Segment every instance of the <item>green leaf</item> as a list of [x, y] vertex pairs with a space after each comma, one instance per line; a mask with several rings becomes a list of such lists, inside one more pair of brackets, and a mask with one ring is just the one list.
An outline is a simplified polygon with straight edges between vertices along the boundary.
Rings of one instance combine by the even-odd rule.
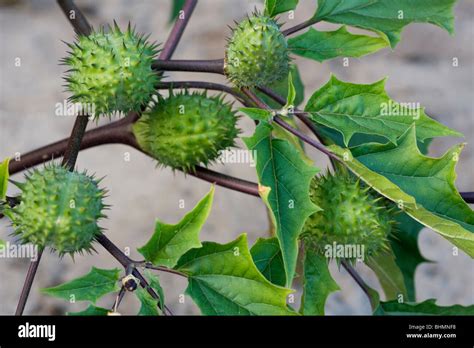
[[4, 248], [2, 247], [6, 246], [6, 242], [4, 240], [0, 239], [0, 248]]
[[298, 3], [298, 0], [265, 0], [265, 14], [271, 17], [274, 17], [275, 15], [295, 9]]
[[1, 163], [0, 164], [0, 200], [4, 200], [6, 197], [7, 188], [9, 176], [9, 170], [8, 172], [10, 158], [8, 158]]
[[[455, 186], [456, 173], [455, 168], [464, 144], [456, 145], [449, 150], [440, 158], [434, 158], [423, 155], [419, 150], [417, 146], [414, 126], [399, 139], [398, 144], [374, 145], [361, 146], [353, 150], [354, 155], [360, 162], [373, 171], [382, 174], [408, 194], [414, 197], [419, 209], [410, 209], [407, 213], [423, 224], [422, 218], [431, 222], [425, 225], [433, 229], [443, 235], [461, 248], [466, 247], [469, 254], [474, 255], [474, 212], [462, 198]], [[380, 161], [384, 161], [383, 165]]]
[[289, 108], [294, 107], [294, 102], [296, 98], [296, 90], [294, 85], [292, 75], [290, 70], [288, 78], [288, 89], [286, 105], [285, 104], [284, 109], [288, 109]]
[[164, 292], [159, 280], [159, 277], [151, 272], [151, 271], [147, 269], [143, 272], [148, 280], [151, 287], [158, 295], [160, 299], [161, 305], [161, 307], [164, 307], [165, 301], [165, 299]]
[[366, 286], [366, 290], [368, 294], [371, 307], [372, 311], [375, 311], [378, 306], [379, 306], [380, 302], [380, 297], [378, 292], [374, 289], [368, 286]]
[[137, 250], [144, 256], [146, 260], [158, 266], [174, 267], [179, 258], [190, 249], [201, 246], [199, 239], [199, 233], [209, 214], [212, 206], [214, 191], [214, 187], [212, 187], [209, 193], [195, 206], [193, 210], [186, 214], [180, 222], [174, 225], [166, 224], [158, 220], [156, 222], [155, 232], [150, 240], [142, 247]]
[[160, 314], [158, 304], [158, 300], [153, 298], [147, 291], [146, 289], [140, 287], [135, 290], [135, 293], [137, 297], [140, 301], [141, 302], [141, 306], [138, 315], [141, 316], [159, 316]]
[[277, 286], [269, 282], [258, 270], [254, 264], [248, 248], [246, 235], [244, 233], [234, 241], [224, 245], [211, 242], [204, 242], [201, 248], [191, 250], [180, 259], [176, 269], [188, 275], [189, 283], [185, 293], [192, 297], [204, 315], [289, 315], [296, 314], [287, 307], [286, 298], [293, 290]]
[[90, 272], [86, 275], [55, 287], [41, 289], [41, 292], [48, 295], [68, 300], [74, 299], [76, 301], [89, 301], [94, 303], [103, 296], [109, 293], [118, 291], [120, 288], [118, 284], [120, 271], [119, 269], [106, 270], [93, 267]]
[[[306, 154], [304, 144], [298, 137], [289, 132], [278, 124], [274, 123], [273, 128], [272, 136], [279, 139], [285, 140], [294, 146], [296, 150], [300, 153], [301, 159], [303, 159], [308, 165], [313, 166], [313, 160]], [[301, 128], [296, 122], [294, 117], [285, 117], [280, 119], [295, 129]]]
[[321, 62], [338, 57], [361, 57], [375, 52], [388, 46], [388, 43], [382, 38], [363, 35], [359, 35], [351, 34], [344, 25], [336, 31], [319, 31], [311, 28], [303, 34], [289, 39], [288, 44], [290, 50], [294, 54]]
[[[333, 143], [341, 147], [345, 147], [343, 138], [342, 134], [337, 131], [327, 127], [320, 125], [318, 128], [319, 131], [324, 143], [328, 145], [333, 144]], [[361, 145], [373, 142], [385, 144], [388, 139], [382, 136], [357, 133], [352, 136], [348, 147], [352, 148]], [[427, 154], [429, 146], [433, 139], [429, 137], [422, 142], [418, 140], [418, 146], [420, 150], [423, 154]]]
[[270, 121], [273, 116], [272, 112], [269, 111], [264, 109], [247, 107], [243, 107], [238, 110], [244, 113], [252, 119], [256, 121]]
[[392, 250], [388, 250], [379, 253], [369, 258], [366, 263], [375, 273], [384, 291], [387, 300], [399, 299], [400, 294], [403, 299], [407, 298], [407, 292], [403, 275], [400, 269], [396, 263]]
[[[291, 64], [290, 69], [291, 76], [293, 85], [295, 89], [296, 95], [293, 104], [295, 107], [299, 105], [303, 102], [304, 98], [304, 87], [298, 68], [296, 64]], [[288, 95], [288, 88], [289, 84], [288, 77], [283, 79], [272, 84], [266, 87], [269, 88], [278, 95], [283, 98]], [[273, 109], [277, 110], [281, 109], [282, 105], [278, 103], [269, 97], [265, 94], [256, 89], [252, 90], [254, 91], [260, 99]]]
[[172, 7], [169, 20], [169, 23], [173, 23], [178, 17], [179, 16], [179, 12], [183, 9], [185, 2], [185, 0], [172, 0]]
[[385, 91], [385, 79], [372, 84], [353, 84], [338, 80], [335, 76], [331, 76], [327, 84], [313, 94], [305, 107], [305, 111], [311, 114], [312, 120], [319, 124], [336, 130], [343, 135], [344, 144], [347, 146], [352, 137], [358, 133], [382, 136], [394, 143], [412, 124], [416, 123], [417, 139], [422, 142], [435, 137], [446, 136], [462, 136], [462, 134], [452, 130], [427, 116], [422, 108], [409, 108], [407, 104], [400, 104], [392, 100]]
[[455, 166], [463, 145], [453, 146], [442, 158], [433, 158], [422, 155], [417, 147], [415, 125], [399, 138], [398, 145], [389, 143], [385, 145], [375, 144], [362, 145], [350, 151], [334, 145], [329, 147], [331, 151], [346, 160], [346, 165], [374, 189], [381, 194], [398, 204], [412, 218], [440, 234], [469, 255], [474, 258], [474, 213], [464, 201], [455, 188]]
[[282, 255], [278, 240], [276, 237], [267, 239], [259, 238], [250, 251], [254, 262], [259, 271], [264, 275], [267, 280], [274, 284], [281, 286], [285, 286], [286, 282], [285, 272]]
[[403, 275], [405, 284], [407, 291], [408, 301], [416, 301], [415, 284], [415, 271], [419, 264], [427, 261], [421, 254], [418, 245], [418, 235], [423, 226], [405, 213], [396, 215], [397, 227], [393, 235], [388, 237], [395, 256], [395, 260]]
[[95, 306], [91, 304], [89, 304], [89, 306], [84, 311], [76, 312], [67, 312], [68, 317], [69, 316], [107, 316], [110, 311], [111, 310]]
[[452, 34], [454, 31], [454, 19], [453, 8], [456, 0], [382, 0], [318, 0], [318, 9], [314, 16], [315, 20], [349, 25], [377, 32], [390, 44], [393, 49], [400, 40], [403, 28], [411, 23], [430, 23], [445, 29]]
[[300, 309], [300, 313], [304, 315], [324, 315], [325, 304], [329, 295], [333, 292], [341, 290], [330, 274], [328, 266], [328, 260], [320, 253], [311, 247], [305, 246], [304, 267], [303, 290], [303, 295]]
[[256, 167], [259, 180], [259, 192], [263, 200], [272, 212], [271, 216], [276, 230], [276, 235], [279, 240], [285, 267], [287, 286], [291, 284], [294, 277], [298, 252], [298, 239], [305, 220], [313, 213], [319, 210], [311, 201], [309, 195], [309, 188], [310, 182], [318, 170], [303, 160], [299, 152], [290, 142], [280, 139], [271, 139], [272, 126], [267, 123], [260, 123], [257, 127], [253, 136], [242, 139], [251, 152], [255, 150], [257, 154]]
[[474, 315], [474, 305], [466, 306], [459, 305], [445, 306], [438, 306], [435, 299], [430, 299], [420, 303], [398, 303], [398, 301], [381, 302], [380, 305], [374, 313], [374, 315], [398, 315], [396, 316], [405, 315], [413, 316], [420, 315], [453, 315], [457, 316], [470, 315]]

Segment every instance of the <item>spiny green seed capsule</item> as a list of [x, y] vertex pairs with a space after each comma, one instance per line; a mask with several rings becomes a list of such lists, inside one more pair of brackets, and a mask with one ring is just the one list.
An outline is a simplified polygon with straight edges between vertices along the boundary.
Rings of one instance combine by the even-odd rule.
[[225, 72], [228, 78], [238, 87], [251, 87], [267, 85], [280, 80], [288, 75], [290, 61], [286, 39], [280, 30], [280, 26], [271, 18], [257, 14], [242, 20], [233, 31], [232, 36], [228, 43], [225, 61]]
[[139, 144], [143, 149], [154, 157], [160, 164], [185, 171], [193, 171], [195, 166], [200, 164], [207, 165], [217, 158], [220, 151], [234, 145], [234, 140], [238, 134], [236, 127], [236, 116], [230, 104], [225, 103], [221, 96], [207, 97], [205, 92], [201, 94], [184, 92], [177, 94], [172, 94], [167, 99], [159, 97], [158, 101], [151, 111], [145, 113], [134, 126], [133, 130]]
[[129, 27], [124, 33], [116, 24], [107, 32], [102, 29], [87, 36], [79, 35], [74, 44], [67, 44], [72, 49], [67, 58], [63, 59], [63, 63], [69, 66], [68, 75], [64, 78], [67, 82], [66, 89], [72, 93], [70, 101], [76, 103], [80, 103], [82, 107], [97, 117], [101, 115], [110, 115], [116, 112], [121, 112], [125, 114], [132, 111], [138, 112], [149, 103], [155, 91], [155, 86], [159, 79], [158, 75], [152, 71], [152, 64], [154, 57], [157, 53], [157, 44], [147, 44], [147, 37], [138, 34]]
[[106, 216], [101, 213], [106, 207], [102, 201], [106, 192], [99, 188], [96, 180], [85, 173], [71, 172], [62, 166], [52, 165], [39, 170], [35, 170], [28, 174], [24, 183], [16, 183], [21, 190], [21, 203], [12, 208], [6, 207], [4, 213], [11, 219], [14, 229], [14, 233], [22, 243], [31, 243], [42, 248], [51, 247], [61, 255], [92, 250], [92, 243], [95, 237], [101, 233], [101, 229], [98, 225], [98, 220]]
[[[308, 218], [303, 229], [303, 237], [323, 254], [327, 251], [335, 252], [334, 245], [339, 245], [364, 255], [357, 255], [366, 259], [388, 248], [387, 237], [394, 230], [395, 224], [393, 218], [395, 213], [393, 208], [388, 208], [385, 199], [372, 191], [367, 187], [363, 187], [359, 181], [347, 175], [337, 175], [327, 174], [326, 176], [316, 177], [312, 180], [310, 191], [311, 200], [323, 210], [315, 213]], [[353, 261], [357, 258], [356, 255], [344, 255], [343, 257]], [[339, 259], [337, 254], [328, 257]]]

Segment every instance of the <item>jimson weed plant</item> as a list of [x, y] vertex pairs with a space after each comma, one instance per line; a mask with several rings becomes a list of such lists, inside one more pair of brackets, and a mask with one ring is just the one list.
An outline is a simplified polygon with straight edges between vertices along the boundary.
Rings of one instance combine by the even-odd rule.
[[[324, 315], [326, 298], [340, 288], [329, 271], [330, 261], [347, 270], [368, 297], [375, 315], [407, 314], [420, 315], [453, 314], [474, 314], [474, 306], [439, 306], [434, 299], [416, 303], [414, 271], [424, 260], [417, 247], [418, 233], [424, 225], [453, 244], [453, 249], [474, 257], [474, 214], [470, 207], [472, 193], [459, 193], [455, 186], [455, 170], [463, 145], [455, 145], [439, 158], [426, 155], [431, 140], [440, 137], [458, 137], [463, 135], [428, 116], [422, 106], [409, 108], [393, 100], [385, 91], [385, 80], [360, 85], [333, 76], [315, 91], [305, 92], [294, 57], [299, 56], [322, 63], [336, 58], [362, 57], [387, 47], [394, 50], [402, 38], [402, 30], [411, 23], [431, 24], [453, 33], [455, 0], [417, 1], [367, 0], [315, 0], [317, 11], [306, 21], [291, 27], [285, 17], [297, 8], [299, 0], [268, 0], [245, 18], [235, 18], [220, 60], [174, 60], [170, 59], [198, 1], [175, 2], [174, 28], [164, 44], [151, 43], [148, 36], [133, 29], [133, 24], [123, 29], [112, 18], [109, 26], [93, 29], [73, 1], [57, 1], [78, 34], [61, 62], [65, 69], [65, 86], [71, 102], [92, 106], [93, 112], [78, 115], [70, 137], [25, 154], [16, 160], [5, 159], [0, 166], [1, 217], [11, 220], [12, 235], [21, 243], [31, 243], [39, 248], [38, 260], [32, 261], [16, 312], [22, 315], [43, 250], [50, 249], [60, 257], [73, 257], [77, 253], [94, 253], [100, 243], [124, 269], [93, 268], [85, 276], [42, 289], [43, 294], [68, 300], [72, 297], [88, 304], [85, 310], [70, 315], [123, 315], [119, 305], [126, 296], [136, 296], [141, 304], [138, 315], [172, 315], [158, 273], [165, 272], [188, 279], [186, 293], [205, 315]], [[108, 207], [105, 189], [97, 178], [75, 167], [79, 150], [114, 143], [125, 144], [151, 156], [161, 170], [181, 171], [211, 183], [208, 193], [174, 225], [159, 219], [146, 244], [134, 246], [143, 258], [134, 261], [111, 242], [114, 234], [99, 227]], [[267, 208], [273, 231], [249, 245], [245, 234], [224, 244], [201, 240], [200, 233], [213, 206], [214, 184], [257, 197]], [[254, 156], [257, 182], [243, 180], [210, 170], [222, 152], [234, 147], [239, 137]], [[226, 78], [226, 84], [197, 81], [171, 81], [166, 75], [167, 70], [220, 74]], [[365, 263], [379, 279], [383, 295], [368, 286], [354, 267], [359, 263]], [[331, 159], [331, 167], [322, 169], [305, 151], [311, 146]], [[238, 125], [239, 117], [249, 117], [255, 125], [251, 136], [242, 137]], [[96, 301], [113, 292], [117, 299], [107, 307], [97, 306]], [[323, 31], [313, 26], [321, 21], [335, 24], [337, 29]], [[85, 131], [89, 121], [103, 118], [108, 123]], [[8, 176], [34, 167], [22, 179], [10, 180]], [[298, 308], [291, 300], [301, 288], [302, 292]], [[7, 186], [18, 186], [20, 193], [12, 197]], [[353, 28], [363, 29], [362, 34], [353, 34]], [[100, 173], [115, 176], [121, 173]]]

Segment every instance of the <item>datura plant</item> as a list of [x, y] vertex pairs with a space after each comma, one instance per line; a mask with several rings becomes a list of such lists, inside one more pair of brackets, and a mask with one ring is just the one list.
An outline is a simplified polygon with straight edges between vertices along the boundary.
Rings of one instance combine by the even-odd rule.
[[209, 97], [201, 93], [190, 93], [186, 92], [176, 94], [172, 94], [167, 98], [158, 97], [159, 101], [134, 124], [134, 133], [139, 144], [146, 151], [162, 165], [175, 169], [181, 169], [185, 171], [192, 171], [196, 165], [201, 164], [207, 165], [218, 157], [219, 152], [234, 145], [234, 140], [239, 132], [236, 128], [236, 113], [229, 104], [224, 102], [220, 96]]
[[[82, 277], [42, 289], [45, 295], [85, 302], [83, 311], [71, 311], [69, 315], [118, 315], [124, 292], [140, 301], [139, 315], [171, 315], [174, 303], [165, 297], [157, 272], [167, 272], [187, 279], [186, 295], [193, 300], [203, 315], [324, 315], [327, 298], [341, 287], [332, 276], [343, 269], [363, 287], [375, 315], [408, 314], [474, 314], [474, 306], [439, 306], [434, 299], [417, 303], [415, 276], [416, 267], [426, 261], [418, 248], [418, 234], [423, 227], [451, 242], [453, 252], [474, 257], [474, 215], [471, 195], [457, 192], [455, 168], [465, 144], [455, 145], [439, 158], [426, 154], [433, 138], [462, 136], [428, 115], [423, 107], [408, 107], [392, 99], [386, 91], [385, 79], [367, 84], [344, 81], [332, 74], [319, 89], [306, 94], [295, 56], [299, 56], [322, 63], [337, 58], [358, 58], [386, 48], [396, 49], [404, 28], [412, 23], [432, 24], [453, 34], [455, 0], [419, 1], [368, 0], [320, 1], [313, 16], [299, 24], [286, 19], [286, 12], [296, 10], [298, 0], [266, 0], [262, 8], [237, 20], [227, 33], [228, 43], [217, 60], [170, 59], [191, 14], [194, 1], [185, 1], [186, 16], [175, 18], [175, 28], [160, 50], [136, 29], [121, 30], [117, 24], [94, 31], [79, 11], [77, 20], [70, 20], [78, 34], [63, 62], [67, 66], [66, 87], [71, 102], [94, 106], [93, 118], [120, 113], [126, 117], [84, 132], [89, 118], [78, 117], [71, 137], [0, 164], [0, 195], [2, 216], [11, 221], [11, 238], [37, 246], [40, 251], [51, 249], [61, 257], [95, 251], [98, 243], [124, 266], [124, 270], [95, 268]], [[211, 183], [209, 192], [174, 225], [160, 215], [145, 244], [135, 246], [143, 261], [132, 260], [113, 244], [114, 231], [103, 232], [100, 219], [105, 218], [105, 191], [93, 176], [76, 170], [77, 153], [82, 149], [115, 142], [136, 148], [157, 162], [157, 170], [180, 171]], [[214, 195], [225, 201], [225, 191], [214, 191], [216, 185], [254, 196], [266, 207], [271, 227], [251, 246], [245, 233], [225, 243], [201, 240], [200, 236], [212, 208]], [[212, 167], [224, 151], [232, 150], [239, 143], [254, 156], [256, 183], [213, 171]], [[226, 85], [201, 81], [172, 81], [168, 71], [219, 73], [228, 81]], [[357, 272], [362, 263], [373, 270], [380, 283], [378, 289], [371, 289]], [[311, 146], [331, 159], [329, 168], [318, 168], [307, 151]], [[239, 117], [249, 117], [252, 131], [241, 137], [238, 125]], [[40, 164], [22, 179], [10, 180], [8, 176]], [[111, 292], [118, 295], [114, 305], [96, 302]], [[323, 31], [313, 25], [322, 21], [338, 27]], [[55, 157], [54, 164], [42, 164]], [[122, 174], [109, 172], [110, 178]]]
[[90, 251], [95, 237], [101, 233], [101, 229], [98, 225], [98, 219], [105, 217], [102, 212], [105, 206], [103, 202], [104, 190], [99, 188], [96, 180], [85, 173], [71, 172], [62, 166], [50, 165], [41, 170], [35, 170], [27, 175], [24, 183], [15, 183], [21, 190], [21, 199], [18, 205], [13, 207], [7, 206], [3, 213], [10, 218], [15, 230], [14, 234], [24, 243], [32, 243], [42, 248], [50, 247], [60, 254], [68, 253], [73, 254], [77, 252]]
[[[312, 178], [310, 189], [310, 196], [313, 203], [321, 208], [323, 212], [316, 212], [307, 219], [302, 231], [302, 237], [306, 239], [306, 243], [312, 243], [319, 253], [324, 253], [324, 248], [331, 247], [336, 244], [347, 245], [358, 245], [362, 247], [360, 257], [366, 259], [388, 249], [388, 236], [394, 230], [395, 222], [392, 211], [383, 201], [383, 197], [373, 192], [370, 187], [361, 187], [360, 180], [355, 180], [351, 175], [329, 175]], [[340, 260], [337, 254], [328, 253], [327, 257]], [[355, 260], [355, 255], [345, 255], [348, 260]]]
[[137, 33], [129, 26], [127, 30], [123, 32], [115, 22], [114, 27], [110, 27], [108, 32], [103, 28], [88, 35], [79, 34], [73, 44], [67, 44], [71, 51], [67, 57], [61, 61], [69, 67], [68, 74], [65, 78], [67, 90], [72, 93], [70, 100], [85, 105], [93, 106], [94, 117], [119, 113], [138, 112], [149, 103], [154, 93], [155, 85], [159, 80], [159, 76], [152, 71], [152, 62], [157, 53], [157, 44], [148, 44], [146, 36]]
[[225, 67], [226, 75], [233, 84], [240, 87], [249, 87], [269, 85], [285, 78], [288, 74], [290, 61], [287, 41], [280, 29], [280, 25], [272, 18], [257, 13], [241, 21], [233, 31], [226, 50]]

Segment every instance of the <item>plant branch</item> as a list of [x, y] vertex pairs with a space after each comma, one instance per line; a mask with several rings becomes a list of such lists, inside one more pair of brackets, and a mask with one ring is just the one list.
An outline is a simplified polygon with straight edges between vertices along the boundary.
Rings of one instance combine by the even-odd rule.
[[273, 119], [275, 123], [276, 123], [308, 144], [325, 154], [330, 158], [341, 163], [341, 159], [331, 152], [321, 143], [311, 138], [297, 129], [292, 127], [286, 122], [278, 116], [275, 116]]
[[183, 88], [212, 90], [216, 91], [220, 91], [231, 95], [244, 105], [249, 103], [248, 98], [243, 94], [237, 90], [231, 87], [217, 83], [210, 82], [196, 81], [172, 81], [170, 82], [159, 82], [155, 87], [158, 89], [181, 89]]
[[92, 30], [92, 28], [86, 18], [80, 10], [74, 3], [74, 1], [70, 0], [57, 0], [58, 4], [70, 22], [77, 34], [85, 35], [89, 35]]
[[271, 89], [267, 87], [263, 86], [260, 86], [256, 88], [258, 90], [274, 100], [275, 101], [283, 106], [286, 104], [286, 99]]
[[101, 234], [96, 237], [97, 242], [103, 246], [122, 266], [126, 269], [130, 267], [133, 267], [132, 275], [140, 280], [140, 285], [155, 299], [160, 300], [159, 296], [156, 293], [149, 285], [145, 278], [142, 275], [135, 267], [136, 262], [127, 256], [112, 242], [103, 234]]
[[[294, 113], [299, 120], [308, 128], [319, 141], [321, 144], [325, 145], [323, 137], [319, 131], [317, 127], [310, 119], [307, 113], [295, 108]], [[286, 100], [281, 96], [275, 92], [271, 89], [266, 87], [258, 87], [257, 89], [271, 98], [283, 106], [286, 104]], [[334, 158], [330, 158], [330, 162], [334, 168], [337, 166], [337, 162]]]
[[[121, 120], [111, 123], [107, 125], [95, 128], [86, 132], [80, 145], [81, 150], [93, 147], [100, 145], [116, 143], [125, 144], [131, 144], [133, 136], [128, 130], [135, 119], [129, 116]], [[51, 160], [59, 158], [63, 156], [67, 147], [68, 142], [67, 138], [21, 155], [20, 159], [10, 161], [9, 168], [9, 174], [14, 174]]]
[[[339, 161], [342, 161], [338, 157], [327, 149], [322, 143], [318, 142], [296, 129], [292, 127], [282, 119], [278, 116], [274, 116], [273, 121], [308, 144], [322, 152], [332, 159]], [[244, 94], [245, 94], [260, 108], [274, 111], [260, 99], [257, 95], [247, 88], [243, 88], [242, 90]]]
[[[131, 130], [131, 125], [133, 120], [128, 117], [104, 126], [98, 127], [86, 132], [81, 145], [81, 149], [85, 149], [101, 145], [112, 144], [123, 144], [128, 145], [149, 156], [151, 156], [143, 151], [138, 144]], [[68, 139], [64, 139], [28, 153], [22, 155], [19, 161], [11, 161], [9, 167], [10, 174], [14, 174], [50, 160], [62, 156], [67, 145]], [[258, 197], [258, 187], [255, 183], [233, 177], [213, 171], [209, 169], [197, 166], [194, 171], [187, 174], [220, 186], [252, 195]]]
[[221, 173], [213, 171], [209, 169], [198, 166], [197, 165], [194, 172], [186, 173], [211, 183], [236, 191], [248, 194], [259, 198], [258, 184], [245, 180], [237, 178]]
[[372, 303], [372, 297], [370, 292], [370, 288], [361, 277], [358, 273], [346, 260], [342, 260], [341, 263], [346, 270], [349, 274], [360, 287], [369, 299], [369, 303]]
[[184, 14], [184, 18], [177, 18], [175, 23], [170, 34], [169, 35], [167, 40], [164, 45], [159, 57], [162, 60], [166, 60], [170, 59], [174, 52], [181, 38], [191, 16], [194, 10], [198, 0], [186, 0], [182, 10]]
[[167, 268], [168, 267], [155, 266], [150, 263], [146, 262], [141, 262], [141, 263], [145, 268], [159, 271], [177, 275], [187, 278], [188, 276], [184, 273], [177, 271], [173, 269]]
[[[307, 113], [295, 108], [294, 113], [299, 120], [312, 132], [321, 143], [323, 143], [320, 133], [315, 125], [309, 118]], [[271, 89], [263, 86], [256, 88], [260, 91], [278, 103], [283, 106], [286, 104], [286, 99], [281, 96], [275, 92]]]
[[43, 249], [38, 249], [38, 253], [37, 257], [35, 261], [31, 261], [28, 269], [27, 273], [18, 304], [16, 310], [15, 315], [20, 316], [23, 314], [33, 282], [43, 253]]
[[289, 28], [283, 31], [283, 35], [288, 36], [294, 33], [313, 25], [319, 22], [320, 21], [319, 19], [311, 18], [311, 19]]
[[103, 246], [124, 268], [130, 267], [128, 266], [133, 265], [134, 261], [127, 256], [112, 242], [103, 234], [101, 234], [96, 237], [97, 242]]
[[198, 72], [207, 73], [224, 74], [224, 63], [223, 59], [218, 59], [216, 60], [155, 60], [152, 65], [152, 69], [159, 71], [177, 71]]
[[258, 107], [262, 109], [269, 110], [271, 110], [271, 108], [265, 103], [254, 93], [248, 88], [242, 88], [241, 91]]
[[79, 152], [81, 148], [81, 143], [85, 133], [88, 123], [88, 116], [77, 116], [74, 124], [73, 129], [63, 156], [62, 165], [66, 167], [71, 171], [73, 171], [76, 163]]

